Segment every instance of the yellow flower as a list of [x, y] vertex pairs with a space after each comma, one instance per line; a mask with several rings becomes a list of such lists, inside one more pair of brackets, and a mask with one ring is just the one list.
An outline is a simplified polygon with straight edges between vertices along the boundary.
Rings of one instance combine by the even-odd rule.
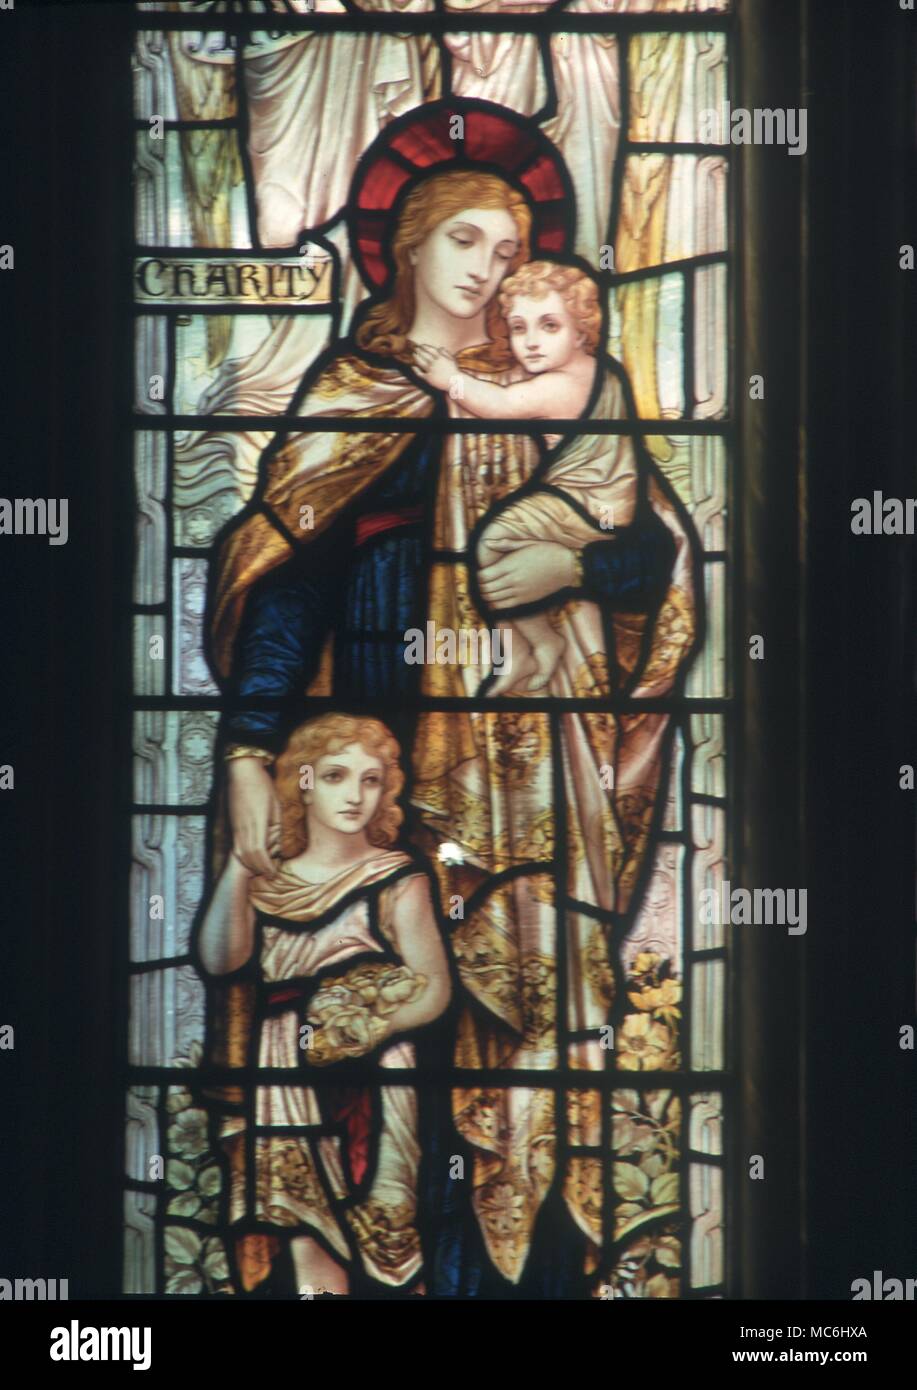
[[328, 984], [321, 986], [310, 1003], [308, 1015], [309, 1021], [313, 1023], [321, 1023], [327, 1018], [344, 1008], [353, 1006], [353, 996], [352, 991], [342, 984]]
[[168, 1129], [168, 1140], [170, 1152], [186, 1159], [200, 1157], [208, 1149], [207, 1120], [206, 1112], [200, 1109], [189, 1109], [177, 1113]]
[[385, 1026], [365, 1009], [357, 1005], [348, 1005], [325, 1020], [313, 1037], [313, 1045], [305, 1053], [306, 1060], [314, 1065], [323, 1065], [327, 1063], [360, 1056], [371, 1050], [382, 1035]]
[[677, 1055], [674, 1049], [674, 1040], [671, 1029], [661, 1022], [651, 1020], [647, 1013], [626, 1015], [616, 1037], [619, 1065], [624, 1070], [672, 1070], [677, 1064]]
[[651, 1011], [657, 1010], [671, 1012], [680, 1001], [682, 996], [682, 989], [681, 982], [667, 977], [658, 985], [645, 987], [638, 993], [629, 992], [628, 997], [631, 1003], [640, 1010]]

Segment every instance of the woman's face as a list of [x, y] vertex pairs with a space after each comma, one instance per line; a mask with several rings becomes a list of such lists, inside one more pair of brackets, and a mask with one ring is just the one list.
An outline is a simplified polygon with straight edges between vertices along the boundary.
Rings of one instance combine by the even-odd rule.
[[325, 754], [316, 761], [314, 772], [314, 786], [307, 804], [309, 816], [328, 829], [348, 833], [363, 831], [378, 807], [384, 784], [384, 766], [379, 758], [368, 753], [356, 742], [338, 752]]
[[411, 254], [411, 261], [415, 268], [415, 294], [419, 304], [424, 296], [446, 313], [458, 318], [469, 319], [480, 313], [492, 299], [519, 248], [519, 238], [514, 220], [505, 209], [470, 209], [460, 211], [441, 222]]

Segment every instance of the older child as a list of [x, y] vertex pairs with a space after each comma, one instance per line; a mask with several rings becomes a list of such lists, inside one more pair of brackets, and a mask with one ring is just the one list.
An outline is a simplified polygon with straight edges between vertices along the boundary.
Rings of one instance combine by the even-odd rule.
[[[412, 1087], [380, 1085], [383, 1074], [372, 1065], [373, 1086], [342, 1088], [334, 1083], [333, 1064], [376, 1052], [380, 1068], [413, 1068], [412, 1032], [442, 1014], [450, 996], [450, 978], [427, 878], [406, 854], [392, 847], [403, 815], [395, 802], [403, 783], [398, 743], [378, 720], [329, 714], [298, 727], [278, 761], [276, 783], [281, 812], [275, 874], [253, 876], [233, 854], [212, 895], [201, 928], [197, 951], [205, 973], [215, 977], [255, 970], [262, 1002], [256, 1029], [257, 1066], [306, 1069], [306, 1084], [266, 1084], [255, 1087], [242, 1115], [224, 1118], [219, 1136], [231, 1173], [229, 1218], [244, 1240], [246, 1227], [270, 1225], [289, 1237], [298, 1286], [344, 1294], [350, 1288], [354, 1250], [366, 1274], [385, 1285], [402, 1288], [416, 1284], [422, 1266], [415, 1219], [418, 1148], [416, 1095]], [[253, 1141], [245, 1131], [253, 1121], [257, 1129]]]

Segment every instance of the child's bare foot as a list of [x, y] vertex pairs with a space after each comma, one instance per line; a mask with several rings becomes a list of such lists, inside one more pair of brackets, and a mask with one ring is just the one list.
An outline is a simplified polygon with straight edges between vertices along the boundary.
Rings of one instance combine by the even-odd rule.
[[532, 677], [537, 676], [539, 668], [532, 648], [519, 637], [517, 632], [501, 673], [489, 691], [489, 695], [504, 695], [517, 687], [524, 687], [526, 682]]
[[543, 638], [530, 649], [534, 655], [535, 672], [529, 680], [526, 688], [530, 691], [542, 690], [547, 687], [557, 666], [566, 644], [563, 638], [553, 631], [550, 638]]

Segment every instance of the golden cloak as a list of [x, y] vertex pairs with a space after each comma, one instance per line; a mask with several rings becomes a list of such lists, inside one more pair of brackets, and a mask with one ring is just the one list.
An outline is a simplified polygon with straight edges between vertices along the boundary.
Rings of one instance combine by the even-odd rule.
[[[668, 590], [656, 615], [605, 614], [591, 601], [571, 599], [548, 610], [567, 647], [552, 686], [553, 712], [477, 708], [422, 711], [413, 748], [414, 804], [422, 821], [418, 841], [436, 867], [445, 914], [456, 901], [466, 905], [451, 940], [467, 998], [456, 1036], [457, 1067], [536, 1070], [604, 1065], [595, 1047], [573, 1044], [562, 1057], [559, 1048], [568, 1031], [599, 1028], [607, 1019], [615, 989], [606, 922], [631, 910], [647, 864], [646, 852], [664, 781], [671, 715], [657, 711], [611, 712], [608, 697], [624, 693], [651, 699], [670, 694], [685, 671], [698, 635], [694, 550], [688, 522], [645, 452], [627, 435], [589, 436], [587, 417], [581, 434], [562, 449], [592, 466], [605, 449], [619, 467], [621, 450], [633, 450], [649, 505], [674, 537], [676, 553]], [[412, 433], [291, 432], [270, 457], [259, 506], [230, 533], [216, 559], [211, 660], [220, 677], [230, 674], [233, 647], [250, 585], [314, 540], [402, 455]], [[556, 1175], [555, 1144], [560, 1123], [553, 1089], [490, 1084], [453, 1090], [455, 1125], [474, 1150], [473, 1203], [490, 1257], [507, 1280], [519, 1281], [530, 1246], [535, 1216], [557, 1176], [573, 1218], [597, 1248], [601, 1243], [601, 1194], [587, 1169], [599, 1160], [572, 1158], [565, 1173]], [[432, 539], [437, 549], [462, 552], [472, 528], [489, 507], [526, 482], [538, 464], [538, 449], [527, 435], [444, 435]], [[349, 352], [336, 358], [318, 375], [297, 414], [422, 420], [433, 411], [430, 396], [396, 367], [380, 368]], [[436, 559], [431, 566], [428, 616], [437, 629], [481, 631], [489, 626], [474, 605], [465, 563]], [[251, 1032], [251, 999], [244, 984], [229, 983], [211, 1024], [212, 1062], [244, 1066]], [[478, 650], [466, 664], [424, 665], [421, 692], [433, 698], [474, 697], [489, 669]], [[609, 371], [595, 399], [591, 419], [625, 418], [627, 400], [619, 377]], [[484, 346], [459, 355], [460, 368], [498, 382], [507, 367]], [[558, 945], [565, 942], [566, 996], [558, 1019]], [[310, 692], [329, 691], [327, 660]], [[615, 652], [606, 651], [605, 618], [609, 618]], [[231, 1087], [211, 1094], [232, 1101]]]

